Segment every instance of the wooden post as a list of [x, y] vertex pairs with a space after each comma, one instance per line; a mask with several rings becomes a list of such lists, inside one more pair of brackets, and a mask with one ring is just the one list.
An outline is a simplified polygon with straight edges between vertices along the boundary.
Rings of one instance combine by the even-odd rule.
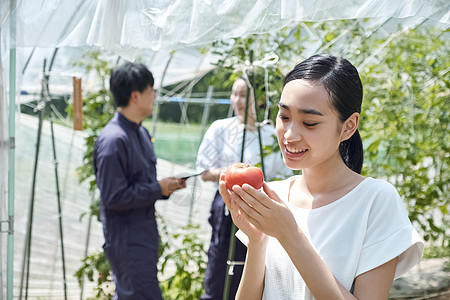
[[82, 93], [81, 82], [81, 78], [79, 78], [73, 77], [73, 114], [74, 130], [83, 130], [83, 126], [82, 121], [83, 117], [82, 108]]

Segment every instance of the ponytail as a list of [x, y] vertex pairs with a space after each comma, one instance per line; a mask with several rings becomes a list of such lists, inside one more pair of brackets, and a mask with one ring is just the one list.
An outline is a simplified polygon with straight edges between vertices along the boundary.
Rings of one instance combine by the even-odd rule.
[[361, 174], [362, 167], [363, 163], [363, 146], [361, 137], [357, 129], [354, 134], [347, 140], [340, 143], [339, 150], [340, 154], [344, 162], [350, 169], [359, 174]]

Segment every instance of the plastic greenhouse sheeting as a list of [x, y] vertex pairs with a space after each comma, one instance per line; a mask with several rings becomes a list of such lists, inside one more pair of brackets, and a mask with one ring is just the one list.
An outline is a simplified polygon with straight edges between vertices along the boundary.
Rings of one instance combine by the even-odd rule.
[[[449, 24], [449, 3], [445, 0], [426, 1], [422, 0], [374, 0], [370, 1], [358, 0], [321, 0], [311, 1], [265, 0], [250, 1], [232, 0], [225, 1], [221, 0], [172, 0], [110, 1], [106, 0], [50, 1], [25, 0], [17, 2], [17, 34], [16, 41], [18, 47], [64, 47], [94, 46], [116, 51], [125, 57], [132, 55], [134, 49], [171, 50], [186, 46], [202, 44], [223, 38], [243, 36], [253, 33], [275, 31], [300, 21], [316, 21], [383, 17], [406, 18], [411, 16], [427, 18], [443, 23]], [[2, 24], [8, 15], [8, 1], [3, 1], [2, 10]]]
[[[47, 67], [54, 51], [58, 48], [51, 75], [50, 93], [71, 93], [71, 76], [83, 77], [83, 89], [96, 85], [94, 80], [81, 69], [73, 66], [73, 62], [79, 60], [88, 49], [107, 50], [113, 60], [120, 56], [122, 60], [140, 59], [154, 72], [157, 88], [167, 64], [171, 60], [163, 83], [168, 84], [199, 76], [211, 69], [215, 58], [213, 54], [202, 55], [197, 48], [217, 40], [257, 33], [275, 32], [303, 21], [319, 22], [329, 20], [352, 19], [370, 19], [381, 24], [390, 19], [412, 26], [425, 20], [439, 26], [444, 30], [450, 27], [450, 2], [446, 0], [315, 0], [161, 0], [119, 1], [103, 0], [3, 0], [0, 4], [0, 192], [0, 220], [6, 220], [9, 140], [8, 107], [22, 101], [30, 101], [24, 96], [19, 96], [21, 92], [39, 93], [43, 59], [47, 58]], [[14, 261], [14, 284], [16, 290], [20, 275], [23, 236], [25, 229], [26, 202], [17, 201], [29, 198], [30, 177], [19, 177], [19, 174], [30, 174], [30, 155], [34, 148], [34, 136], [28, 136], [36, 130], [36, 122], [18, 115], [17, 121], [16, 158], [16, 220], [17, 246]], [[67, 174], [67, 183], [72, 181], [73, 195], [65, 193], [67, 209], [78, 213], [91, 202], [84, 186], [76, 187], [74, 165], [62, 165], [61, 174]], [[58, 143], [66, 147], [65, 153], [73, 146], [73, 156], [79, 155], [83, 149], [82, 139], [62, 129], [57, 131]], [[55, 259], [59, 254], [54, 237], [44, 237], [36, 242], [41, 244], [40, 251], [51, 243], [46, 262], [40, 267], [54, 268], [58, 274], [60, 267]], [[49, 299], [60, 297], [60, 277], [52, 277], [46, 281], [48, 291], [40, 294]], [[83, 232], [77, 232], [78, 239], [69, 243], [68, 254], [72, 254], [72, 262], [78, 265], [81, 249], [77, 243], [84, 238]], [[5, 237], [1, 235], [1, 259], [0, 298], [5, 289]], [[54, 213], [47, 214], [44, 206], [38, 218], [43, 233], [51, 220], [56, 221]], [[10, 71], [16, 71], [16, 96], [14, 100], [9, 101]], [[65, 232], [81, 230], [74, 219], [68, 216]], [[39, 167], [40, 171], [51, 173], [50, 157]], [[177, 212], [177, 207], [165, 208], [165, 213], [175, 217], [184, 214]], [[17, 62], [15, 66], [10, 65], [10, 53], [16, 53]], [[68, 144], [67, 137], [71, 134], [75, 137]], [[48, 186], [43, 186], [43, 193], [49, 193]], [[178, 166], [164, 168], [173, 172]], [[73, 276], [73, 265], [69, 272], [67, 276]], [[394, 26], [385, 30], [398, 30]], [[311, 53], [319, 49], [311, 47]], [[78, 289], [73, 283], [70, 288]], [[85, 192], [77, 192], [78, 188]]]

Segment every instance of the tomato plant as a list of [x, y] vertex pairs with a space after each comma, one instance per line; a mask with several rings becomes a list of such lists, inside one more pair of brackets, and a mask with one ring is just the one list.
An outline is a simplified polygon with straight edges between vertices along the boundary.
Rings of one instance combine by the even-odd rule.
[[234, 185], [242, 186], [245, 182], [246, 183], [252, 186], [257, 189], [261, 188], [263, 184], [264, 178], [263, 172], [257, 167], [242, 163], [236, 163], [229, 166], [226, 171], [224, 181], [225, 179], [227, 189], [231, 190]]

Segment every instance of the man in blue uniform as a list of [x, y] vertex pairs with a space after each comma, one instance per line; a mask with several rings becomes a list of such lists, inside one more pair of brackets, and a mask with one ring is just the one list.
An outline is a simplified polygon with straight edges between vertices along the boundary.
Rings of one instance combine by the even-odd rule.
[[119, 109], [100, 134], [94, 146], [94, 167], [97, 185], [101, 193], [100, 212], [105, 241], [104, 252], [110, 263], [116, 287], [115, 299], [162, 299], [157, 277], [157, 259], [159, 239], [155, 214], [155, 202], [159, 199], [166, 199], [175, 191], [186, 186], [184, 180], [173, 177], [168, 177], [158, 181], [156, 174], [156, 160], [150, 134], [141, 124], [144, 119], [152, 114], [155, 95], [153, 88], [154, 80], [152, 74], [142, 63], [127, 63], [111, 72], [110, 87], [115, 102]]

